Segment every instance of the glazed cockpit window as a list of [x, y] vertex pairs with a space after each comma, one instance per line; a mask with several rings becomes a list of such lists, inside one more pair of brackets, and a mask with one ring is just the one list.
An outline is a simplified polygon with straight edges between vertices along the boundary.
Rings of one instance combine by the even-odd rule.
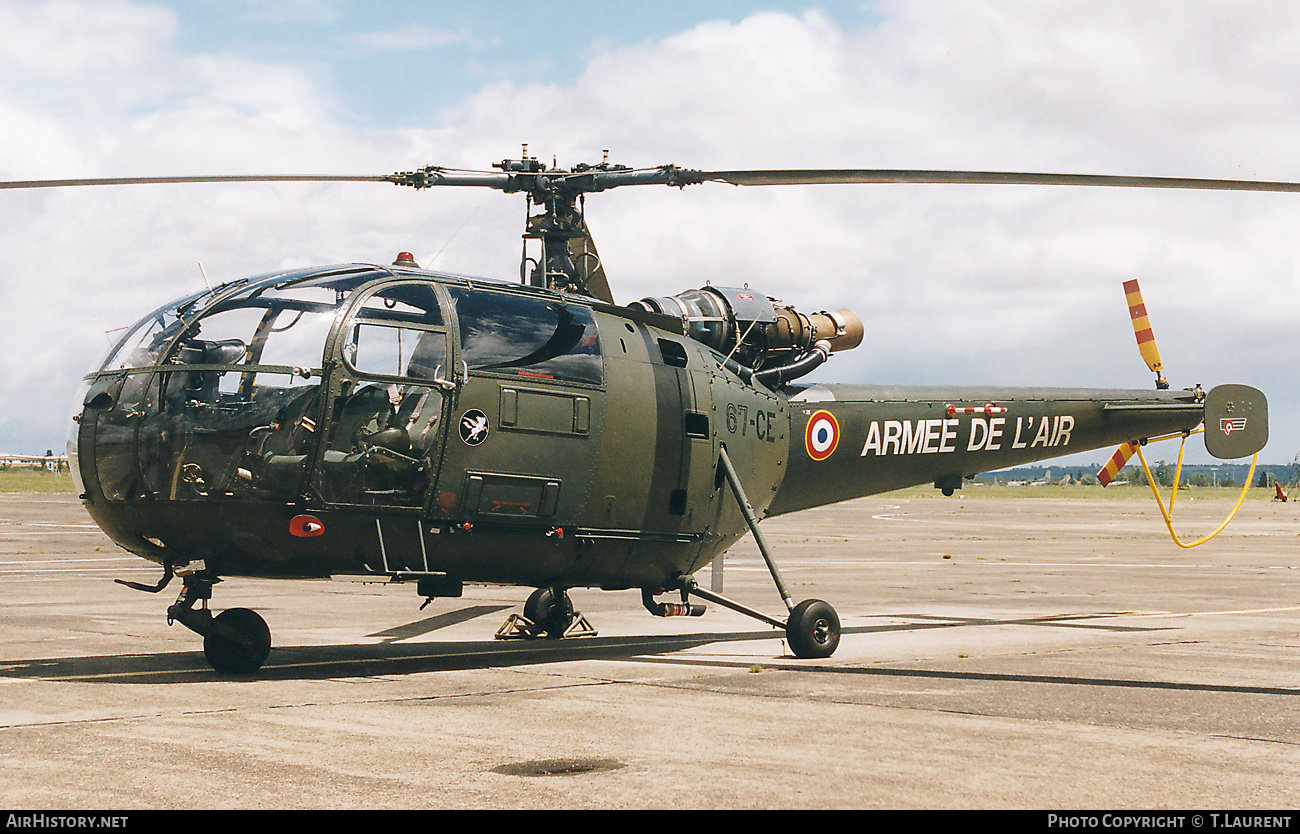
[[439, 327], [443, 326], [442, 310], [433, 287], [428, 284], [399, 284], [381, 287], [364, 300], [354, 315], [359, 320], [378, 322], [410, 324], [420, 326]]
[[349, 362], [355, 370], [367, 375], [396, 376], [427, 380], [439, 379], [447, 366], [445, 332], [418, 330], [394, 326], [360, 323], [354, 329]]
[[602, 363], [598, 333], [592, 313], [588, 308], [519, 295], [452, 288], [461, 339], [461, 357], [470, 369], [516, 376], [600, 385], [602, 379]]
[[156, 364], [160, 353], [183, 326], [177, 312], [191, 307], [201, 296], [209, 294], [205, 292], [192, 295], [161, 308], [135, 324], [98, 367], [104, 371], [146, 367]]
[[441, 307], [433, 287], [427, 284], [396, 284], [382, 287], [363, 300], [354, 312], [351, 337], [346, 350], [347, 360], [353, 368], [363, 374], [431, 380], [441, 379], [447, 367], [447, 347]]
[[321, 368], [326, 341], [338, 311], [355, 285], [362, 282], [365, 276], [349, 276], [344, 281], [337, 278], [254, 286], [234, 296], [218, 302], [187, 327], [171, 358], [172, 364], [259, 365], [317, 370]]
[[[133, 325], [97, 369], [105, 372], [156, 365], [180, 335], [181, 344], [165, 359], [173, 364], [258, 364], [319, 369], [332, 318], [354, 290], [385, 274], [370, 267], [320, 274], [281, 275], [248, 280], [198, 292], [161, 308]], [[237, 342], [242, 344], [245, 352], [237, 357]]]

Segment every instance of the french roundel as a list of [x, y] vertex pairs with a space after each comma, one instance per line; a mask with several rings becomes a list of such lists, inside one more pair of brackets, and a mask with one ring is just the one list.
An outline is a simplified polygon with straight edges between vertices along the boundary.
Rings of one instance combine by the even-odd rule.
[[836, 419], [829, 411], [819, 410], [813, 414], [810, 418], [805, 431], [805, 446], [808, 454], [814, 461], [821, 461], [827, 459], [834, 451], [838, 442], [840, 429]]

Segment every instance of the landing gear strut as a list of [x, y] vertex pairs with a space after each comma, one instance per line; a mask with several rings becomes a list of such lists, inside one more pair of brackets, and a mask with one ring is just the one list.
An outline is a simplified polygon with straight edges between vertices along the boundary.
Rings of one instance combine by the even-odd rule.
[[[168, 608], [168, 622], [177, 621], [204, 637], [204, 655], [215, 671], [225, 674], [249, 674], [260, 668], [268, 656], [271, 646], [270, 631], [264, 619], [254, 611], [244, 608], [235, 608], [224, 611], [214, 617], [207, 606], [213, 584], [221, 580], [192, 574], [184, 578], [184, 588], [174, 604]], [[197, 609], [193, 606], [201, 601], [203, 606]]]
[[804, 659], [817, 659], [830, 657], [839, 645], [841, 630], [838, 615], [830, 604], [820, 600], [810, 599], [794, 605], [785, 621], [761, 612], [698, 586], [693, 577], [685, 577], [680, 582], [679, 588], [686, 594], [701, 598], [767, 623], [785, 631], [788, 644], [795, 656]]
[[683, 586], [687, 592], [756, 618], [785, 630], [790, 649], [800, 658], [826, 658], [833, 654], [840, 642], [841, 628], [837, 613], [829, 603], [813, 599], [794, 604], [787, 590], [759, 527], [757, 520], [725, 448], [721, 447], [719, 458], [719, 464], [771, 574], [778, 591], [789, 612], [788, 619], [784, 622], [698, 587], [692, 578]]

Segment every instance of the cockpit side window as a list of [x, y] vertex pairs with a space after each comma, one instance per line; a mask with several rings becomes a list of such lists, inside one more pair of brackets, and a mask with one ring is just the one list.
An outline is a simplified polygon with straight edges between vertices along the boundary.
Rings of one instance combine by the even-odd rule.
[[458, 288], [451, 288], [460, 329], [461, 357], [471, 370], [535, 379], [565, 381], [597, 385], [602, 382], [602, 363], [598, 331], [590, 308], [525, 296]]
[[447, 367], [445, 333], [440, 331], [426, 331], [394, 326], [366, 323], [362, 322], [355, 326], [348, 364], [360, 373], [372, 376], [393, 376], [432, 381], [438, 379]]
[[360, 373], [375, 376], [390, 376], [433, 381], [445, 376], [448, 365], [445, 329], [441, 308], [435, 291], [427, 284], [399, 284], [381, 288], [364, 300], [354, 313], [351, 337], [345, 352], [349, 365]]
[[434, 288], [428, 284], [398, 284], [382, 287], [364, 300], [355, 315], [358, 319], [416, 324], [426, 326], [441, 327], [444, 323], [440, 306]]
[[131, 368], [149, 367], [158, 361], [158, 354], [170, 341], [184, 324], [177, 315], [179, 310], [186, 309], [206, 292], [186, 297], [156, 311], [131, 327], [124, 337], [95, 369], [107, 371]]

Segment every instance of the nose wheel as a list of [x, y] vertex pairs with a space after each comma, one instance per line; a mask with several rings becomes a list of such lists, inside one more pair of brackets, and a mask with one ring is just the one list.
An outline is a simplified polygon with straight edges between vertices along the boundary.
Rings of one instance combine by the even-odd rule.
[[204, 655], [215, 671], [225, 674], [249, 674], [260, 668], [268, 656], [271, 646], [270, 630], [264, 619], [252, 609], [236, 608], [223, 611], [211, 620], [210, 630], [204, 636]]
[[[213, 617], [207, 606], [213, 584], [220, 579], [191, 575], [185, 577], [185, 586], [175, 603], [168, 608], [168, 622], [177, 621], [204, 637], [204, 656], [213, 669], [221, 674], [240, 675], [250, 674], [260, 668], [268, 657], [271, 646], [270, 630], [264, 619], [253, 610], [244, 608], [228, 609]], [[202, 607], [194, 608], [197, 602], [202, 602]]]

